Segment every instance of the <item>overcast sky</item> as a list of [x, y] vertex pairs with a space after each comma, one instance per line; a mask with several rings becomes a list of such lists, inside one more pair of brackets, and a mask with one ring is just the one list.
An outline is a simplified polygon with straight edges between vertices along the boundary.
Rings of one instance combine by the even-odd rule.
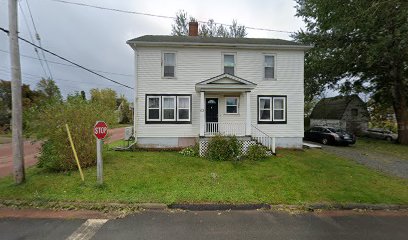
[[[30, 40], [29, 31], [34, 32], [27, 6], [25, 1], [29, 1], [34, 21], [41, 38], [43, 47], [82, 65], [92, 69], [123, 74], [131, 76], [100, 73], [117, 81], [133, 87], [133, 78], [134, 66], [132, 49], [126, 44], [126, 40], [148, 34], [159, 35], [170, 34], [173, 20], [147, 16], [121, 13], [61, 3], [50, 0], [20, 0], [19, 17], [19, 26], [20, 36]], [[240, 0], [228, 1], [212, 0], [200, 1], [188, 0], [170, 1], [150, 0], [146, 1], [136, 0], [66, 0], [73, 2], [77, 2], [131, 11], [170, 16], [174, 16], [178, 10], [184, 10], [201, 22], [213, 18], [216, 22], [231, 23], [232, 19], [237, 19], [238, 23], [251, 27], [263, 28], [288, 31], [296, 31], [304, 26], [303, 22], [295, 16], [295, 2], [291, 0], [252, 0], [248, 1]], [[122, 87], [75, 67], [66, 66], [53, 63], [48, 63], [52, 74], [64, 96], [77, 91], [85, 90], [88, 96], [89, 89], [110, 87], [131, 100], [133, 95], [132, 90]], [[23, 76], [23, 82], [33, 86], [45, 75], [38, 60], [21, 56], [21, 61]], [[9, 54], [2, 51], [9, 51], [9, 44], [7, 35], [0, 33], [0, 79], [10, 80], [10, 73]], [[268, 31], [248, 30], [248, 37], [290, 39], [289, 34]], [[0, 0], [0, 26], [8, 29], [8, 0]], [[34, 48], [20, 41], [20, 54], [36, 57]], [[65, 63], [60, 59], [46, 54], [46, 60]], [[24, 22], [23, 13], [28, 20], [29, 30]]]

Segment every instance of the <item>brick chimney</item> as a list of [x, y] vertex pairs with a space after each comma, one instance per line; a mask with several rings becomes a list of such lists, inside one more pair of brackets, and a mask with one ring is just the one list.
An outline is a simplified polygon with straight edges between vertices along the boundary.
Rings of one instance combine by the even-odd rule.
[[189, 36], [198, 36], [198, 22], [189, 22]]

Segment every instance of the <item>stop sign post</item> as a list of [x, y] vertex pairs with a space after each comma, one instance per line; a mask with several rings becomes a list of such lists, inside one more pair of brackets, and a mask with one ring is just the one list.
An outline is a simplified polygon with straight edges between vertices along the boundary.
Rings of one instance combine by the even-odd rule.
[[108, 128], [107, 124], [103, 121], [97, 121], [93, 129], [95, 137], [97, 138], [97, 183], [102, 185], [103, 181], [103, 167], [102, 152], [103, 142], [102, 140], [106, 137]]

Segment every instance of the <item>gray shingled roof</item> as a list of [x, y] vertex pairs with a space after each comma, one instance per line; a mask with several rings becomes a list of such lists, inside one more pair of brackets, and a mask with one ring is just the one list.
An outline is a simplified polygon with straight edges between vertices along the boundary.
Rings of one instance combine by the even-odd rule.
[[296, 42], [280, 39], [258, 38], [233, 38], [211, 37], [200, 37], [180, 36], [158, 35], [145, 35], [140, 37], [132, 39], [127, 41], [127, 43], [148, 42], [158, 43], [162, 42], [173, 43], [196, 43], [219, 44], [248, 44], [269, 45], [295, 46], [306, 46]]
[[310, 116], [311, 119], [341, 119], [349, 103], [357, 98], [358, 98], [359, 101], [363, 101], [356, 95], [351, 95], [349, 96], [338, 96], [330, 98], [324, 98], [319, 101], [314, 108]]

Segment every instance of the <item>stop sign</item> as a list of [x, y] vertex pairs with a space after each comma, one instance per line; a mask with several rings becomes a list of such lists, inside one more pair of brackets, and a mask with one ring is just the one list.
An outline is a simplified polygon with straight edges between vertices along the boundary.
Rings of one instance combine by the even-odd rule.
[[108, 128], [107, 124], [103, 121], [97, 121], [94, 127], [94, 135], [99, 139], [104, 139], [106, 137]]

